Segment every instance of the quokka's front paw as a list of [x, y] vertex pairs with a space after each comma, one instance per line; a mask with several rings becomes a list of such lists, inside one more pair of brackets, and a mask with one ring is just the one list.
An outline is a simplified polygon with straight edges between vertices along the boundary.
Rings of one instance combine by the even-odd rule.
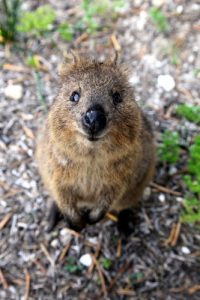
[[118, 215], [118, 227], [119, 231], [125, 234], [126, 235], [130, 235], [134, 230], [136, 221], [135, 219], [135, 215], [133, 210], [131, 209], [123, 209]]

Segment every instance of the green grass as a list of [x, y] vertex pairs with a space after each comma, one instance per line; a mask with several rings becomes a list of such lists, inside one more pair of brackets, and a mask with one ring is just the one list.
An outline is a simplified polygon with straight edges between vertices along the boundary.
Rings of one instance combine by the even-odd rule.
[[181, 221], [185, 223], [195, 223], [200, 222], [200, 201], [198, 199], [194, 198], [189, 198], [184, 200], [184, 209], [182, 210], [181, 217]]
[[74, 257], [71, 256], [67, 258], [66, 263], [63, 269], [67, 272], [74, 274], [72, 273], [78, 273], [82, 271], [83, 270], [82, 266], [78, 265], [77, 264], [77, 259]]
[[56, 15], [52, 7], [48, 5], [38, 7], [36, 10], [29, 12], [25, 12], [22, 16], [20, 20], [20, 22], [17, 28], [19, 32], [33, 34], [40, 36], [52, 29], [52, 27], [56, 17]]
[[157, 7], [152, 7], [149, 12], [149, 14], [154, 24], [159, 32], [166, 32], [168, 31], [170, 27], [167, 19], [161, 9]]
[[159, 147], [158, 152], [159, 158], [160, 156], [161, 161], [174, 164], [175, 163], [179, 160], [180, 156], [180, 137], [178, 133], [179, 132], [175, 132], [168, 130], [164, 132], [162, 136], [162, 143]]
[[188, 121], [193, 122], [197, 124], [200, 124], [200, 106], [194, 105], [182, 104], [178, 106], [176, 110], [177, 115], [181, 116], [188, 120]]
[[15, 41], [17, 37], [17, 25], [19, 21], [21, 5], [21, 0], [1, 0], [0, 3], [0, 42], [7, 43], [5, 42]]

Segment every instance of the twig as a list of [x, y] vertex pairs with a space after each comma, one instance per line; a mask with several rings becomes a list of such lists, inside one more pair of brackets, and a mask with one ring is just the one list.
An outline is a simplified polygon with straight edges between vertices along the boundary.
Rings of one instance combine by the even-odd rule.
[[16, 72], [24, 72], [28, 73], [30, 72], [29, 69], [24, 67], [24, 66], [9, 64], [4, 64], [3, 66], [3, 70], [6, 70]]
[[44, 244], [41, 243], [40, 245], [41, 249], [46, 256], [51, 265], [54, 266], [54, 262], [47, 249]]
[[108, 288], [108, 292], [110, 292], [116, 283], [119, 276], [126, 271], [130, 264], [130, 262], [126, 262], [119, 270], [116, 274], [116, 275], [111, 282]]
[[6, 279], [4, 275], [2, 270], [0, 268], [0, 281], [2, 284], [4, 289], [8, 289], [8, 287], [9, 287]]
[[118, 218], [114, 215], [110, 213], [108, 213], [107, 212], [106, 217], [114, 222], [117, 222], [118, 220]]
[[8, 214], [4, 216], [0, 223], [0, 230], [2, 230], [10, 220], [12, 216], [12, 213], [8, 213]]
[[75, 41], [76, 46], [77, 45], [84, 41], [88, 39], [89, 36], [88, 33], [84, 32], [86, 33], [84, 33], [78, 37]]
[[83, 238], [83, 235], [82, 235], [74, 230], [67, 228], [66, 228], [69, 233], [73, 236], [77, 237], [78, 238]]
[[[97, 246], [94, 256], [96, 260], [98, 258], [101, 250], [101, 244], [100, 242]], [[94, 269], [95, 263], [93, 259], [93, 262], [89, 269], [88, 270], [88, 275], [91, 275]]]
[[167, 240], [163, 242], [165, 243], [164, 244], [165, 246], [170, 245], [173, 247], [174, 246], [178, 243], [177, 242], [180, 232], [181, 227], [181, 223], [179, 221], [177, 224], [173, 224], [170, 234]]
[[156, 183], [152, 182], [150, 185], [152, 186], [150, 187], [156, 188], [156, 189], [165, 193], [171, 194], [177, 196], [181, 196], [181, 193], [179, 192], [173, 191], [173, 190], [163, 186], [159, 185]]
[[130, 296], [135, 296], [135, 292], [133, 290], [125, 289], [121, 289], [123, 288], [117, 290], [117, 294], [121, 295]]
[[104, 277], [98, 262], [94, 255], [92, 257], [94, 261], [94, 263], [96, 266], [99, 276], [100, 282], [101, 282], [102, 290], [103, 293], [105, 297], [106, 297], [108, 293], [107, 290], [105, 283]]
[[59, 257], [58, 261], [61, 263], [62, 263], [64, 259], [68, 252], [71, 245], [71, 240], [69, 240], [67, 244], [64, 248]]
[[25, 281], [26, 279], [25, 291], [24, 300], [28, 300], [29, 299], [30, 285], [31, 281], [31, 277], [27, 269], [25, 271]]
[[122, 242], [121, 237], [118, 241], [117, 249], [116, 256], [117, 258], [121, 257], [122, 253]]
[[121, 47], [115, 35], [116, 34], [112, 34], [110, 38], [114, 48], [116, 51], [121, 51]]
[[193, 294], [200, 290], [200, 284], [196, 284], [198, 285], [195, 285], [189, 288], [188, 291], [189, 294]]
[[39, 260], [37, 259], [36, 259], [32, 261], [34, 262], [32, 263], [36, 263], [34, 264], [39, 268], [42, 273], [46, 274], [46, 270]]

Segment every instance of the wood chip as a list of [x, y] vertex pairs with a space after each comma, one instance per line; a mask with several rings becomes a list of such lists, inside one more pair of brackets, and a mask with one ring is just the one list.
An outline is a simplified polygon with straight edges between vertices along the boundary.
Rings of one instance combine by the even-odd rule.
[[68, 252], [70, 248], [71, 244], [71, 240], [68, 241], [68, 242], [61, 253], [58, 260], [61, 264], [63, 262], [64, 260], [64, 259]]
[[117, 290], [117, 294], [121, 295], [130, 296], [135, 296], [135, 292], [133, 290], [127, 289], [121, 289], [123, 288]]
[[177, 244], [177, 241], [180, 234], [181, 224], [179, 221], [177, 224], [173, 224], [170, 234], [167, 240], [165, 241], [164, 242], [164, 246], [168, 246], [169, 245], [173, 247]]
[[193, 294], [200, 290], [200, 284], [196, 284], [198, 285], [195, 285], [189, 288], [188, 291], [189, 294]]
[[182, 194], [179, 192], [174, 191], [166, 187], [159, 185], [156, 183], [153, 182], [149, 185], [154, 188], [155, 188], [159, 191], [161, 191], [165, 193], [177, 196], [181, 196]]
[[78, 45], [82, 42], [88, 39], [89, 36], [88, 33], [84, 32], [86, 33], [84, 33], [78, 37], [75, 41], [75, 44]]
[[118, 220], [118, 218], [114, 215], [110, 213], [108, 213], [107, 212], [106, 217], [114, 222], [117, 222]]
[[24, 66], [9, 64], [4, 64], [3, 66], [3, 70], [6, 70], [16, 72], [29, 72], [29, 69], [24, 67]]
[[10, 220], [12, 216], [12, 213], [7, 213], [9, 214], [6, 214], [0, 222], [0, 230], [2, 230], [7, 224]]
[[0, 268], [0, 281], [4, 289], [8, 289], [8, 287], [9, 287], [6, 279], [4, 275], [2, 270]]
[[32, 130], [26, 126], [23, 126], [23, 129], [27, 137], [33, 140], [35, 139], [35, 135], [34, 135]]
[[115, 35], [116, 34], [112, 34], [110, 38], [114, 48], [116, 51], [121, 51], [121, 47]]
[[122, 253], [122, 240], [120, 239], [119, 238], [118, 242], [116, 256], [117, 258], [121, 257]]
[[44, 244], [41, 243], [40, 245], [41, 249], [46, 256], [51, 265], [54, 266], [55, 265], [54, 261], [50, 255], [47, 249]]
[[25, 282], [26, 280], [25, 291], [24, 300], [28, 300], [29, 298], [30, 287], [31, 281], [31, 277], [27, 269], [25, 271]]

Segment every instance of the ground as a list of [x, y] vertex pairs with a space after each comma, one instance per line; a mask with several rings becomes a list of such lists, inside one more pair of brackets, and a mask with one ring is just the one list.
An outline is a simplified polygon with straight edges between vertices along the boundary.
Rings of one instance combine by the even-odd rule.
[[[41, 182], [34, 156], [36, 131], [40, 126], [40, 121], [45, 115], [44, 105], [39, 100], [44, 99], [48, 108], [53, 101], [59, 88], [58, 67], [63, 58], [63, 53], [72, 47], [86, 53], [95, 53], [102, 59], [117, 47], [121, 47], [121, 60], [129, 66], [131, 74], [130, 79], [135, 91], [136, 99], [146, 112], [154, 125], [156, 140], [159, 145], [161, 132], [168, 129], [180, 132], [187, 140], [191, 140], [198, 130], [197, 126], [177, 117], [174, 112], [178, 103], [200, 104], [199, 78], [193, 74], [200, 64], [200, 53], [199, 18], [200, 6], [198, 1], [175, 0], [160, 1], [171, 28], [168, 33], [159, 32], [151, 21], [148, 13], [150, 6], [149, 1], [138, 0], [129, 2], [128, 8], [116, 19], [111, 22], [112, 26], [92, 36], [78, 36], [70, 43], [59, 40], [57, 33], [52, 33], [51, 38], [28, 39], [25, 44], [10, 46], [0, 46], [1, 69], [0, 74], [0, 194], [0, 299], [39, 299], [43, 300], [64, 299], [130, 299], [167, 300], [200, 299], [200, 231], [193, 225], [180, 223], [180, 212], [185, 192], [180, 165], [168, 166], [158, 161], [156, 172], [153, 182], [146, 190], [140, 207], [136, 214], [135, 231], [128, 237], [122, 236], [117, 229], [116, 222], [108, 218], [93, 226], [89, 226], [79, 234], [66, 229], [63, 222], [52, 232], [47, 234], [47, 213], [49, 196]], [[49, 1], [59, 16], [73, 21], [79, 13], [76, 1], [72, 1], [69, 7], [64, 5], [64, 1]], [[40, 56], [42, 60], [43, 70], [35, 71], [26, 65], [26, 60], [30, 51]], [[14, 92], [14, 96], [6, 96], [6, 87], [11, 84], [20, 85], [22, 90]], [[163, 86], [161, 75], [170, 75], [170, 87]], [[28, 8], [35, 8], [38, 1], [27, 1]], [[82, 260], [89, 265], [91, 256], [94, 261], [90, 267], [83, 266]], [[15, 99], [17, 92], [22, 95]]]

